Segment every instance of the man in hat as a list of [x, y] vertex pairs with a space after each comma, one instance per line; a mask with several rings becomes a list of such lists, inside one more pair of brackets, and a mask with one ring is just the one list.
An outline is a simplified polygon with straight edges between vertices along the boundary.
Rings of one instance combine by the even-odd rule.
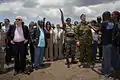
[[88, 25], [86, 21], [86, 15], [84, 14], [83, 13], [80, 17], [81, 21], [80, 24], [75, 28], [77, 28], [76, 31], [76, 38], [78, 42], [77, 43], [79, 42], [80, 44], [81, 45], [77, 47], [79, 47], [80, 55], [79, 61], [81, 62], [81, 65], [78, 65], [82, 68], [85, 61], [86, 63], [87, 61], [88, 65], [92, 62], [91, 58], [92, 50], [92, 34], [91, 29]]
[[66, 24], [64, 21], [64, 16], [62, 11], [60, 8], [61, 15], [61, 19], [63, 27], [63, 29], [65, 32], [65, 56], [66, 60], [67, 64], [66, 62], [68, 69], [70, 67], [70, 63], [69, 58], [71, 58], [71, 63], [75, 64], [76, 63], [75, 58], [76, 45], [75, 42], [76, 44], [75, 33], [75, 28], [73, 24], [71, 24], [71, 18], [67, 18], [66, 20]]

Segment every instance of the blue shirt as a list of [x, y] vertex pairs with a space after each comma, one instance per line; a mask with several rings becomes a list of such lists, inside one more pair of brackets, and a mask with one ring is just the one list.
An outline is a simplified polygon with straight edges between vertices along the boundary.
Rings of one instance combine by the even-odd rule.
[[10, 30], [9, 29], [9, 26], [3, 26], [2, 29], [6, 31]]
[[42, 28], [39, 28], [40, 32], [39, 40], [38, 47], [45, 47], [45, 39], [44, 32]]

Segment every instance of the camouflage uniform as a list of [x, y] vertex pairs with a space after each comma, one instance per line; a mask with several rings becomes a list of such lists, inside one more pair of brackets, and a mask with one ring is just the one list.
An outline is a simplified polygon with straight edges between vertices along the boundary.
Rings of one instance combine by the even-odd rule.
[[89, 62], [91, 62], [92, 46], [92, 34], [91, 30], [88, 26], [87, 24], [80, 23], [76, 28], [76, 37], [79, 42], [80, 40], [80, 48], [79, 46], [80, 56], [79, 61], [82, 62], [86, 62], [84, 61]]
[[75, 57], [75, 50], [76, 46], [75, 35], [75, 25], [74, 27], [71, 23], [71, 26], [70, 26], [66, 24], [64, 31], [65, 29], [65, 57], [68, 65], [70, 63], [69, 60], [69, 58], [72, 58], [72, 61], [70, 62], [74, 61]]

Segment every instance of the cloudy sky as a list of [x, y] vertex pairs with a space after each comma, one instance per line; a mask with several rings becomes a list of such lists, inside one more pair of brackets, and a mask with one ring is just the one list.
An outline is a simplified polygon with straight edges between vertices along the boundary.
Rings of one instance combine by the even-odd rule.
[[23, 17], [24, 22], [27, 24], [32, 20], [32, 21], [36, 21], [40, 19], [40, 20], [44, 17], [46, 17], [46, 20], [48, 20], [52, 22], [53, 23], [60, 23], [60, 15], [59, 8], [61, 8], [63, 10], [65, 17], [71, 17], [72, 19], [72, 21], [79, 20], [79, 16], [83, 13], [86, 13], [87, 15], [87, 20], [95, 19], [96, 17], [101, 15], [104, 11], [108, 10], [111, 11], [116, 10], [120, 10], [120, 0], [89, 0], [0, 0], [0, 21], [3, 21], [5, 17], [6, 18], [9, 18], [11, 21], [12, 22], [14, 21], [16, 16], [18, 15]]

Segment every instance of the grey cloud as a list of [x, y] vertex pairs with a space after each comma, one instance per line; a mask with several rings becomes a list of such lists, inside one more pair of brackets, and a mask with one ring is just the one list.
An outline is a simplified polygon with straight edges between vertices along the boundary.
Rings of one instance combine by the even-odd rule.
[[[66, 1], [62, 4], [46, 5], [48, 4], [44, 5], [41, 5], [41, 4], [36, 1], [38, 0], [8, 0], [4, 1], [7, 2], [22, 1], [23, 3], [23, 8], [16, 12], [18, 13], [14, 14], [13, 12], [6, 12], [4, 13], [0, 12], [1, 15], [10, 15], [10, 16], [14, 15], [18, 15], [25, 16], [32, 19], [31, 17], [39, 16], [49, 18], [49, 16], [52, 16], [50, 15], [45, 14], [47, 13], [47, 10], [48, 12], [50, 8], [56, 9], [59, 8], [63, 8], [64, 14], [66, 19], [66, 17], [71, 17], [73, 19], [79, 19], [80, 14], [77, 15], [77, 17], [74, 13], [74, 8], [72, 7], [76, 6], [79, 7], [85, 6], [89, 8], [91, 11], [92, 9], [92, 12], [87, 14], [87, 17], [90, 19], [97, 18], [95, 17], [100, 16], [105, 9], [103, 8], [109, 9], [107, 10], [112, 10], [110, 9], [112, 5], [107, 5], [108, 4], [110, 4], [108, 3], [114, 0], [66, 0], [64, 0]], [[97, 7], [88, 7], [91, 5], [95, 5], [98, 4], [106, 4], [107, 6], [103, 6], [101, 5]], [[115, 7], [115, 9], [120, 10], [120, 6], [119, 5], [120, 3], [117, 3]], [[61, 19], [59, 19], [55, 17], [53, 17], [54, 20], [51, 21], [54, 21], [56, 19], [58, 19], [57, 22], [60, 20]], [[34, 12], [34, 10], [30, 10], [33, 8], [34, 8], [36, 9], [35, 10]], [[38, 6], [39, 4], [39, 8], [37, 8], [34, 7]], [[84, 10], [80, 12], [80, 13], [84, 12]], [[30, 8], [28, 9], [23, 9], [25, 8]], [[117, 0], [115, 0], [115, 1], [119, 1]], [[40, 11], [36, 11], [37, 10], [38, 10]], [[36, 15], [34, 16], [31, 15]], [[60, 16], [59, 14], [58, 16]], [[58, 11], [59, 13], [59, 10]]]
[[0, 4], [3, 3], [7, 3], [17, 1], [22, 1], [20, 0], [0, 0]]
[[[73, 3], [74, 5], [79, 6], [86, 6], [99, 4], [112, 2], [113, 0], [74, 0]], [[118, 1], [119, 0], [114, 0], [114, 1]]]
[[38, 1], [32, 0], [24, 0], [26, 1], [22, 1], [24, 2], [23, 7], [30, 8], [34, 8], [38, 5], [40, 4], [36, 2]]
[[6, 3], [18, 1], [19, 3], [19, 1], [22, 2], [23, 2], [23, 7], [29, 8], [33, 8], [37, 6], [38, 5], [40, 4], [36, 2], [38, 1], [36, 0], [0, 0], [0, 5], [2, 3]]
[[[85, 11], [83, 8], [82, 11], [78, 12], [81, 13], [77, 15], [73, 14], [74, 13], [74, 9], [72, 7], [76, 6], [79, 7], [85, 6], [86, 7], [91, 10], [92, 10], [91, 13], [87, 13], [87, 18], [90, 20], [96, 18], [97, 16], [101, 16], [103, 12], [107, 10], [112, 11], [115, 4], [115, 10], [120, 10], [120, 5], [119, 7], [120, 1], [120, 0], [114, 0], [115, 2], [114, 6], [112, 2], [114, 1], [112, 0], [71, 0], [71, 4], [69, 1], [69, 3], [65, 3], [68, 5], [64, 7], [64, 10], [65, 16], [72, 16], [74, 18], [78, 18], [80, 15], [81, 14]], [[91, 6], [96, 6], [98, 7], [89, 7]], [[98, 4], [99, 6], [97, 6]]]
[[[74, 17], [75, 18], [80, 17], [73, 14], [74, 12], [74, 8], [72, 7], [76, 6], [80, 7], [85, 6], [87, 6], [99, 4], [104, 4], [102, 3], [107, 4], [109, 4], [107, 3], [114, 1], [112, 0], [67, 0], [66, 2], [65, 0], [64, 6], [61, 7], [63, 7], [64, 15], [70, 17]], [[93, 12], [89, 14], [87, 14], [89, 18], [90, 17], [91, 18], [92, 17], [96, 15], [97, 16], [98, 14], [99, 16], [102, 11], [103, 11], [102, 7], [103, 8], [105, 8], [101, 6], [102, 8], [99, 7], [100, 8], [95, 8], [95, 11], [93, 8]], [[81, 13], [85, 11], [83, 9], [83, 11]], [[119, 0], [114, 0], [117, 1]], [[92, 9], [91, 7], [90, 9]], [[100, 9], [102, 10], [99, 10]]]

